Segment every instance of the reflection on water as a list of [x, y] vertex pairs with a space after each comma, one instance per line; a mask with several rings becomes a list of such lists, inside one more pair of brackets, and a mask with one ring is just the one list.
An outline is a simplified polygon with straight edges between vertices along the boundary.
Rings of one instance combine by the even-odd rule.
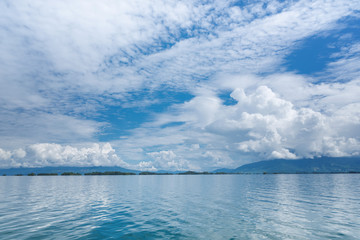
[[0, 239], [103, 239], [110, 238], [133, 239], [163, 238], [168, 239], [357, 239], [360, 235], [360, 174], [344, 175], [339, 174], [329, 175], [212, 175], [190, 176], [89, 176], [0, 177]]

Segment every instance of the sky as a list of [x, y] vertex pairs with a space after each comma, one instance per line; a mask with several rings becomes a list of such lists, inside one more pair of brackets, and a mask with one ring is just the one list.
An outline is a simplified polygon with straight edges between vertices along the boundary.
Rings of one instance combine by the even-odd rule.
[[106, 0], [102, 1], [88, 0], [0, 0], [0, 168], [58, 166], [117, 166], [145, 171], [168, 170], [212, 170], [220, 168], [235, 168], [241, 165], [262, 160], [352, 156], [360, 155], [360, 0], [265, 0], [261, 1], [205, 0], [174, 1], [170, 0]]

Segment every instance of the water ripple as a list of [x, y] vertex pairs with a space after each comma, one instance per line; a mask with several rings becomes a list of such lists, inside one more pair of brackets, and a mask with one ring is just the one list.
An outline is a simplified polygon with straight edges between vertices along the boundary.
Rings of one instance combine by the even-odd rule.
[[201, 176], [136, 176], [30, 177], [0, 177], [0, 239], [154, 239], [357, 239], [360, 234], [360, 175], [223, 175]]

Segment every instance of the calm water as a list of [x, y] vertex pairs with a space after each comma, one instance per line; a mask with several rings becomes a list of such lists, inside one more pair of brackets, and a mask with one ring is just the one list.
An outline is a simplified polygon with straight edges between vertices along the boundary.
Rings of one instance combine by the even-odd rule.
[[102, 176], [0, 177], [0, 239], [360, 239], [360, 175], [352, 175], [243, 175], [179, 176]]

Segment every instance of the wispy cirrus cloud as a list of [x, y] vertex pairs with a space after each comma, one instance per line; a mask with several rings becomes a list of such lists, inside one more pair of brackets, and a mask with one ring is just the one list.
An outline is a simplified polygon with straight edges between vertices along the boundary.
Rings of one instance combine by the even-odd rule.
[[360, 70], [360, 41], [355, 43], [350, 45], [351, 46], [342, 47], [341, 51], [332, 55], [338, 59], [328, 64], [328, 72], [332, 75], [335, 81], [350, 81], [353, 79], [358, 79]]
[[[4, 1], [2, 23], [7, 26], [2, 31], [5, 41], [2, 52], [7, 53], [3, 59], [12, 76], [15, 69], [19, 69], [17, 81], [27, 75], [32, 75], [32, 90], [43, 87], [48, 91], [56, 89], [73, 89], [98, 93], [124, 91], [141, 88], [145, 85], [174, 84], [179, 86], [193, 83], [217, 72], [259, 72], [270, 71], [286, 52], [291, 51], [291, 44], [302, 38], [333, 27], [337, 20], [353, 12], [360, 5], [354, 1], [347, 2], [339, 1], [318, 1], [314, 2], [300, 1], [293, 4], [270, 1], [266, 4], [257, 3], [242, 7], [236, 6], [231, 1], [220, 4], [211, 2], [191, 1], [179, 3], [156, 1], [150, 4], [141, 2], [81, 2], [62, 2], [47, 4], [36, 1], [26, 5], [24, 1], [16, 2]], [[11, 77], [8, 72], [7, 78]]]

